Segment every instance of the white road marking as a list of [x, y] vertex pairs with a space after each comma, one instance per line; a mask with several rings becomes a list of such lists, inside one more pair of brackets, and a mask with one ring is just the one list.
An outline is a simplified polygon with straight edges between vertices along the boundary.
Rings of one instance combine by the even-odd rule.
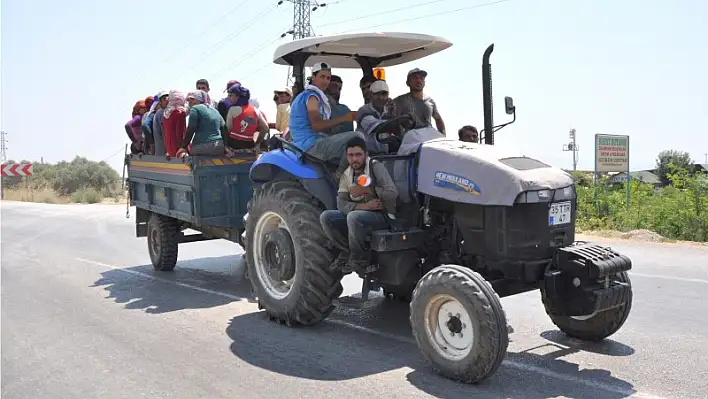
[[[599, 389], [607, 392], [634, 398], [647, 399], [668, 399], [663, 397], [641, 392], [624, 389], [608, 384], [600, 382], [596, 382], [566, 374], [561, 373], [545, 368], [512, 360], [505, 359], [502, 364], [518, 370], [532, 372], [543, 376], [581, 385], [594, 389]], [[238, 301], [245, 301], [246, 299], [234, 295], [219, 291], [204, 288], [189, 284], [164, 279], [147, 273], [123, 268], [92, 260], [80, 258], [76, 258], [76, 260], [89, 264], [119, 271], [149, 279], [190, 289], [201, 292], [219, 296]], [[327, 319], [324, 321], [330, 324], [338, 325], [366, 333], [401, 342], [415, 345], [415, 340], [411, 338], [384, 332], [336, 319]]]
[[635, 276], [639, 277], [659, 279], [663, 279], [670, 280], [686, 282], [704, 284], [708, 284], [708, 280], [702, 279], [686, 278], [682, 277], [670, 276], [650, 274], [646, 274], [640, 273], [629, 272], [629, 277]]

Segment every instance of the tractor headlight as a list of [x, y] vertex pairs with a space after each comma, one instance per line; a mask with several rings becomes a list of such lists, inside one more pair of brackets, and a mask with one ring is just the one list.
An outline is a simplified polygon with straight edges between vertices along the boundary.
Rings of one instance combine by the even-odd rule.
[[519, 194], [515, 202], [516, 203], [529, 203], [550, 202], [554, 202], [566, 200], [572, 200], [576, 198], [575, 190], [573, 185], [558, 189], [547, 189], [531, 191], [527, 191]]

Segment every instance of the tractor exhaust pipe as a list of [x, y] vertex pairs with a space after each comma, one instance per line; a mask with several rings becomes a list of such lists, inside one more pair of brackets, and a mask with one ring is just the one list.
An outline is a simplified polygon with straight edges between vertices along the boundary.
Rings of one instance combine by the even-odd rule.
[[493, 128], [494, 124], [493, 119], [493, 110], [492, 87], [491, 65], [489, 59], [494, 49], [494, 44], [490, 44], [485, 51], [483, 57], [482, 73], [483, 95], [484, 128], [484, 144], [490, 145], [494, 145], [494, 135]]

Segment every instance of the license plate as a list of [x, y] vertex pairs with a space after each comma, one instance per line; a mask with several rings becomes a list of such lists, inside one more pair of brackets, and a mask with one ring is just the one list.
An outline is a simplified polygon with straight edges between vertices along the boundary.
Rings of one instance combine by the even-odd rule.
[[549, 211], [549, 226], [561, 225], [562, 224], [567, 224], [571, 222], [571, 201], [562, 202], [556, 203], [551, 204]]

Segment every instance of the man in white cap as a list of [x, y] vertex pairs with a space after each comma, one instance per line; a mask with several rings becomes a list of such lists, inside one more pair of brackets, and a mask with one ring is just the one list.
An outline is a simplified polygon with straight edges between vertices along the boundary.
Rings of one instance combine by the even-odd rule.
[[340, 124], [354, 120], [354, 114], [350, 113], [331, 119], [332, 110], [324, 90], [328, 87], [331, 77], [331, 68], [326, 62], [317, 62], [312, 67], [312, 74], [310, 78], [310, 84], [306, 85], [303, 91], [296, 96], [291, 105], [289, 126], [293, 144], [310, 155], [321, 160], [339, 165], [338, 173], [343, 172], [348, 165], [345, 150], [347, 141], [356, 136], [363, 137], [360, 132], [347, 132], [330, 135], [323, 133]]
[[283, 135], [285, 134], [288, 129], [288, 125], [290, 114], [290, 103], [292, 99], [292, 92], [290, 88], [284, 87], [279, 89], [274, 90], [274, 99], [277, 109], [276, 114], [275, 129]]
[[402, 95], [394, 99], [394, 116], [399, 116], [407, 114], [412, 114], [415, 118], [417, 127], [432, 127], [432, 119], [435, 120], [437, 130], [445, 135], [445, 125], [434, 100], [430, 97], [424, 94], [425, 80], [427, 76], [427, 71], [416, 68], [409, 71], [407, 75], [406, 84], [410, 89], [410, 92]]
[[357, 123], [357, 129], [366, 135], [367, 149], [371, 154], [387, 154], [398, 150], [390, 145], [379, 143], [372, 133], [375, 129], [380, 127], [387, 133], [400, 134], [400, 125], [396, 123], [389, 126], [381, 127], [381, 125], [388, 122], [391, 117], [391, 111], [388, 106], [391, 102], [389, 95], [389, 88], [386, 82], [382, 80], [376, 80], [370, 85], [368, 93], [370, 101], [358, 110], [356, 119]]

